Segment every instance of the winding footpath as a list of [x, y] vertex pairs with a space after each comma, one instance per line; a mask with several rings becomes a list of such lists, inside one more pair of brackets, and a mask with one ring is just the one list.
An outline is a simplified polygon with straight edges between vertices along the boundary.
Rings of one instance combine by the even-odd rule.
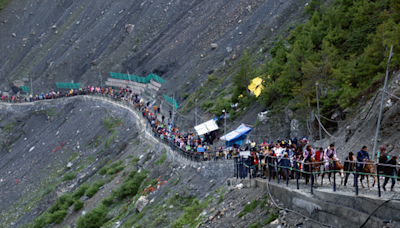
[[162, 141], [154, 136], [150, 128], [146, 126], [148, 121], [142, 117], [140, 112], [132, 105], [125, 101], [115, 99], [107, 96], [94, 94], [87, 94], [85, 95], [78, 95], [70, 97], [65, 97], [54, 99], [42, 100], [31, 102], [15, 103], [1, 102], [0, 107], [3, 109], [10, 109], [16, 107], [27, 107], [25, 109], [32, 108], [36, 106], [47, 105], [64, 105], [73, 101], [73, 100], [90, 101], [107, 103], [117, 107], [122, 108], [127, 110], [135, 117], [138, 130], [146, 139], [155, 144], [157, 144], [167, 151], [167, 157], [170, 161], [174, 161], [182, 164], [188, 166], [193, 167], [198, 169], [206, 169], [210, 172], [216, 171], [222, 175], [229, 177], [229, 176], [233, 176], [233, 160], [204, 161], [198, 162], [188, 160], [180, 156], [179, 153], [169, 146], [161, 142]]

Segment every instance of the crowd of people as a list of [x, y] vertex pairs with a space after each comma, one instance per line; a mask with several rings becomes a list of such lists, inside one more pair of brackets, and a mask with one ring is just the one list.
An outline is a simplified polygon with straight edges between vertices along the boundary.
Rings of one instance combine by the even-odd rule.
[[211, 149], [210, 147], [216, 138], [216, 132], [208, 133], [199, 137], [194, 133], [190, 131], [186, 133], [180, 132], [177, 126], [172, 124], [172, 113], [170, 110], [168, 118], [160, 114], [160, 108], [156, 105], [151, 105], [149, 101], [145, 102], [140, 95], [128, 89], [124, 88], [113, 89], [111, 86], [106, 88], [89, 86], [87, 87], [81, 87], [78, 89], [71, 89], [68, 91], [61, 92], [61, 91], [42, 94], [25, 96], [15, 95], [10, 96], [4, 95], [1, 96], [1, 101], [6, 102], [13, 103], [32, 102], [36, 101], [70, 97], [79, 95], [96, 94], [111, 97], [115, 99], [122, 100], [131, 104], [139, 110], [147, 120], [153, 131], [160, 139], [168, 143], [183, 152], [194, 157], [198, 160], [214, 160], [230, 158], [236, 154], [233, 150], [227, 153], [222, 147]]
[[[149, 102], [144, 102], [140, 95], [135, 93], [129, 89], [123, 88], [114, 89], [110, 87], [106, 88], [88, 86], [63, 92], [59, 91], [36, 95], [30, 95], [27, 97], [16, 95], [10, 96], [2, 95], [0, 101], [14, 103], [29, 102], [90, 94], [98, 94], [107, 96], [128, 102], [134, 105], [148, 121], [148, 125], [152, 128], [154, 134], [166, 143], [174, 147], [183, 153], [191, 156], [200, 161], [224, 159], [230, 159], [237, 155], [242, 151], [252, 151], [247, 161], [247, 165], [254, 168], [256, 175], [265, 178], [268, 170], [267, 166], [273, 164], [274, 166], [273, 172], [277, 175], [280, 169], [291, 169], [295, 168], [306, 172], [310, 167], [311, 162], [321, 172], [332, 169], [333, 161], [339, 161], [335, 148], [333, 144], [326, 148], [314, 148], [308, 143], [308, 139], [304, 136], [299, 140], [296, 138], [287, 138], [283, 141], [280, 137], [276, 142], [263, 142], [258, 144], [253, 141], [245, 147], [241, 147], [234, 145], [231, 147], [218, 147], [211, 148], [214, 141], [218, 138], [215, 132], [208, 133], [200, 136], [190, 131], [186, 133], [180, 132], [178, 127], [172, 123], [172, 114], [170, 110], [167, 117], [160, 113], [160, 107], [154, 104], [151, 108]], [[386, 185], [391, 178], [392, 180], [391, 190], [393, 190], [398, 171], [396, 166], [397, 162], [397, 156], [390, 156], [384, 146], [380, 146], [376, 159], [378, 163], [378, 173], [385, 179], [382, 187], [386, 192]], [[344, 161], [343, 170], [345, 174], [344, 186], [347, 184], [349, 175], [354, 172], [363, 173], [366, 162], [370, 161], [369, 153], [367, 151], [367, 147], [363, 146], [356, 156], [350, 151]], [[286, 172], [285, 178], [294, 178], [293, 173]], [[157, 118], [161, 115], [161, 119]]]
[[[280, 175], [280, 171], [285, 170], [285, 172], [281, 172], [284, 178], [294, 178], [294, 173], [289, 170], [299, 170], [305, 173], [304, 177], [310, 177], [307, 175], [311, 168], [310, 164], [313, 164], [313, 169], [319, 173], [333, 169], [334, 162], [339, 160], [334, 144], [330, 144], [330, 146], [324, 149], [322, 148], [314, 149], [308, 142], [307, 138], [304, 137], [299, 140], [295, 138], [283, 140], [278, 139], [276, 143], [272, 142], [263, 142], [257, 145], [253, 140], [246, 149], [251, 151], [251, 154], [246, 161], [248, 167], [252, 167], [256, 176], [265, 178], [268, 174], [268, 169], [272, 166], [271, 175]], [[397, 165], [397, 157], [389, 155], [385, 146], [380, 146], [376, 157], [378, 172], [384, 181], [382, 187], [386, 192], [386, 186], [389, 180], [392, 180], [391, 190], [393, 191], [398, 174]], [[356, 154], [349, 152], [347, 157], [344, 159], [343, 172], [345, 175], [344, 185], [347, 185], [349, 175], [358, 173], [362, 180], [368, 172], [365, 169], [367, 163], [372, 163], [366, 146], [363, 146]]]

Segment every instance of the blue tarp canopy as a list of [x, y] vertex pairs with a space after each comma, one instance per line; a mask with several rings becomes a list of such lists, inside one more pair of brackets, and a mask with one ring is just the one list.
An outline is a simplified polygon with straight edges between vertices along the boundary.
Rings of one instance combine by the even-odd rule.
[[247, 135], [252, 129], [253, 128], [249, 126], [244, 124], [241, 124], [237, 129], [219, 138], [222, 140], [228, 141], [226, 143], [227, 146], [231, 146], [235, 144], [240, 145], [241, 145], [243, 141], [247, 136]]

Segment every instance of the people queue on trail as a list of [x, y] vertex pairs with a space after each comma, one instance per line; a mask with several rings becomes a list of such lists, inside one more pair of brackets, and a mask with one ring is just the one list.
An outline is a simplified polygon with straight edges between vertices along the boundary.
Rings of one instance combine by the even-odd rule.
[[[172, 114], [169, 110], [169, 118], [165, 122], [165, 116], [161, 115], [161, 121], [158, 120], [157, 115], [160, 114], [160, 108], [155, 105], [150, 109], [150, 101], [145, 104], [141, 96], [128, 89], [124, 88], [113, 89], [112, 87], [103, 88], [99, 87], [88, 86], [63, 92], [60, 91], [47, 93], [43, 93], [26, 97], [18, 95], [1, 95], [0, 99], [4, 102], [14, 103], [29, 102], [90, 94], [99, 94], [126, 101], [132, 103], [136, 108], [142, 112], [144, 118], [146, 118], [154, 133], [162, 140], [166, 141], [183, 152], [196, 154], [198, 159], [207, 160], [215, 160], [223, 158], [231, 158], [237, 155], [242, 151], [247, 150], [251, 150], [251, 155], [248, 160], [250, 166], [255, 167], [256, 173], [261, 169], [265, 175], [266, 168], [266, 164], [271, 164], [272, 158], [276, 158], [274, 162], [276, 166], [284, 168], [290, 168], [296, 163], [303, 172], [313, 162], [320, 171], [332, 169], [333, 161], [338, 161], [337, 153], [333, 143], [325, 149], [321, 148], [315, 149], [309, 144], [307, 139], [304, 135], [300, 140], [293, 138], [284, 140], [278, 139], [276, 143], [272, 142], [262, 142], [260, 145], [253, 141], [245, 148], [241, 148], [236, 145], [228, 148], [222, 147], [211, 149], [210, 147], [217, 138], [215, 133], [198, 136], [191, 132], [184, 133], [179, 131], [178, 127], [172, 124]], [[394, 188], [396, 176], [398, 176], [397, 163], [397, 156], [390, 156], [384, 146], [380, 146], [377, 155], [376, 160], [378, 164], [378, 172], [384, 180], [382, 188], [386, 191], [386, 185], [391, 178], [392, 180], [391, 191]], [[363, 146], [354, 157], [353, 152], [349, 152], [344, 162], [345, 179], [344, 184], [346, 186], [349, 175], [355, 171], [361, 173], [365, 172], [366, 163], [370, 161], [369, 153], [367, 151], [367, 147]], [[293, 179], [293, 172], [291, 176]]]
[[[309, 144], [306, 137], [299, 139], [282, 140], [278, 139], [276, 143], [272, 142], [264, 142], [257, 144], [253, 141], [246, 149], [251, 151], [251, 155], [248, 160], [248, 167], [254, 167], [256, 175], [266, 178], [268, 165], [272, 165], [274, 174], [278, 175], [279, 170], [292, 168], [290, 169], [294, 170], [294, 164], [298, 170], [308, 173], [305, 167], [309, 168], [308, 164], [313, 164], [321, 174], [322, 172], [332, 170], [332, 166], [336, 161], [340, 162], [334, 144], [330, 144], [326, 149], [321, 148], [315, 149]], [[368, 173], [365, 169], [367, 163], [372, 163], [366, 146], [364, 146], [355, 154], [350, 151], [344, 161], [343, 171], [345, 174], [344, 185], [347, 185], [349, 175], [358, 173], [362, 180]], [[397, 156], [389, 156], [385, 147], [380, 145], [376, 159], [377, 162], [378, 172], [384, 180], [382, 187], [386, 192], [386, 185], [391, 178], [392, 182], [391, 190], [393, 190], [398, 173], [397, 166]], [[290, 174], [285, 178], [294, 178], [293, 172]], [[371, 176], [376, 173], [370, 173]]]

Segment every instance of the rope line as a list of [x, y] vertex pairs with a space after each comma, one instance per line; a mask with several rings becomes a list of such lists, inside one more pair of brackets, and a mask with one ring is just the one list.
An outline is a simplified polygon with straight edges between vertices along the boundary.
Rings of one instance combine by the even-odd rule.
[[328, 132], [325, 128], [320, 121], [320, 120], [316, 114], [315, 116], [319, 124], [326, 134], [327, 134], [331, 137], [335, 139], [340, 139], [336, 137], [335, 137]]

